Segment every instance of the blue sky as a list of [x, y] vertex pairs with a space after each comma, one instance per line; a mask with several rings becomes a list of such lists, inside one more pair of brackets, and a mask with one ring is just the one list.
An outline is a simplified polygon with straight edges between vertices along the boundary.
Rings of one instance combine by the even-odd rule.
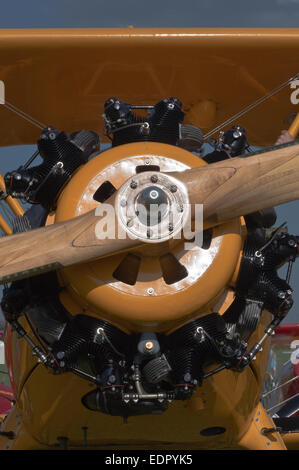
[[[297, 27], [299, 23], [299, 0], [253, 0], [249, 1], [241, 0], [145, 0], [50, 0], [0, 0], [0, 28], [101, 27], [124, 27], [131, 25], [138, 27]], [[33, 150], [32, 146], [24, 146], [17, 148], [0, 148], [0, 156], [1, 160], [0, 171], [4, 173], [17, 167], [29, 157]], [[298, 201], [278, 207], [278, 223], [288, 221], [289, 232], [299, 235], [299, 222], [298, 217], [299, 203]], [[297, 264], [294, 270], [291, 284], [297, 291], [295, 295], [295, 305], [288, 317], [288, 321], [299, 321], [299, 260]]]
[[124, 27], [131, 24], [137, 27], [273, 27], [297, 27], [299, 23], [299, 0], [293, 0], [183, 0], [84, 0], [1, 0], [0, 7], [0, 28], [63, 27]]

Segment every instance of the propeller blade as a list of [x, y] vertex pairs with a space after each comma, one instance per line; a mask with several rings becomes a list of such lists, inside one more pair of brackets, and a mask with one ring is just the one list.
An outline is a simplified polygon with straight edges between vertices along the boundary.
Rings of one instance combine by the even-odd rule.
[[[140, 245], [140, 241], [133, 240], [129, 238], [123, 239], [99, 239], [96, 235], [96, 225], [100, 222], [101, 218], [96, 213], [96, 211], [91, 211], [83, 215], [67, 221], [13, 235], [7, 236], [0, 238], [0, 283], [8, 282], [64, 267], [100, 257], [104, 257], [110, 254], [125, 251], [136, 245]], [[115, 225], [117, 234], [117, 225], [115, 220]], [[108, 225], [110, 221], [106, 219]]]
[[207, 228], [224, 222], [233, 218], [288, 202], [299, 198], [299, 143], [283, 145], [272, 150], [243, 158], [238, 157], [182, 172], [172, 173], [177, 179], [186, 184], [191, 204], [204, 204], [203, 213], [204, 227]]

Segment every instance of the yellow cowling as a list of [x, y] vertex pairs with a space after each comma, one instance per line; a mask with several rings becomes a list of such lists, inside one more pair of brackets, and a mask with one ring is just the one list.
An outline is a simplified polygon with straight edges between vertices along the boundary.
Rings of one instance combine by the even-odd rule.
[[[236, 219], [213, 229], [211, 240], [204, 248], [197, 246], [187, 250], [184, 245], [185, 240], [173, 240], [159, 244], [151, 244], [131, 251], [131, 255], [119, 254], [91, 262], [63, 269], [60, 273], [60, 284], [65, 287], [61, 295], [61, 300], [67, 309], [74, 313], [85, 307], [91, 314], [111, 321], [129, 330], [141, 331], [146, 330], [164, 331], [201, 314], [220, 309], [233, 276], [239, 258], [242, 245], [242, 233], [240, 220]], [[63, 221], [82, 214], [94, 208], [99, 204], [92, 197], [104, 181], [109, 181], [117, 189], [130, 177], [136, 173], [136, 165], [159, 165], [161, 172], [180, 171], [205, 164], [199, 157], [181, 148], [159, 143], [148, 142], [123, 145], [103, 152], [77, 171], [60, 197], [55, 217], [55, 222]], [[140, 261], [136, 283], [132, 286], [126, 276], [135, 266], [135, 257]], [[182, 265], [187, 271], [187, 276], [176, 278], [175, 273]], [[113, 274], [121, 263], [123, 273], [120, 281]], [[169, 283], [168, 278], [170, 274], [174, 282]]]

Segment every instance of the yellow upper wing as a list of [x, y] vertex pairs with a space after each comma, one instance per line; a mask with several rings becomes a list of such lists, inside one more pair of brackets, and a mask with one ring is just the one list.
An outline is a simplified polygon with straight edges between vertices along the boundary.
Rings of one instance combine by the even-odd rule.
[[[0, 30], [0, 79], [5, 83], [6, 100], [45, 124], [69, 131], [85, 128], [100, 131], [103, 124], [101, 116], [105, 100], [112, 95], [134, 104], [152, 104], [165, 97], [176, 96], [182, 100], [186, 112], [192, 109], [188, 120], [203, 127], [205, 133], [298, 72], [299, 29], [70, 29]], [[288, 127], [287, 116], [297, 110], [290, 100], [291, 91], [289, 87], [237, 121], [247, 129], [250, 143], [258, 145], [271, 144], [282, 129]], [[40, 130], [0, 105], [0, 146], [33, 143], [39, 138]]]

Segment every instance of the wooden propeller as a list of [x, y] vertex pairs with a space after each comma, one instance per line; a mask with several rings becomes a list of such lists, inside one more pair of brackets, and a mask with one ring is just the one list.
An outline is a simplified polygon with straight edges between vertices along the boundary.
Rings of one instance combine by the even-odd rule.
[[203, 215], [205, 227], [213, 226], [224, 222], [232, 218], [247, 214], [291, 201], [299, 198], [299, 145], [291, 144], [265, 153], [261, 153], [245, 158], [235, 158], [223, 161], [207, 166], [185, 171], [181, 173], [171, 174], [186, 184], [191, 204], [204, 204]]
[[[294, 200], [299, 199], [299, 144], [277, 147], [270, 151], [245, 158], [235, 158], [206, 166], [171, 174], [187, 186], [189, 196], [191, 204], [203, 204], [203, 215], [205, 226], [213, 226], [233, 218]], [[125, 239], [98, 239], [95, 234], [95, 226], [100, 221], [94, 210], [77, 218], [27, 232], [0, 238], [0, 282], [6, 282], [27, 277], [47, 271], [110, 255], [120, 251], [128, 250], [141, 243], [137, 240]]]

